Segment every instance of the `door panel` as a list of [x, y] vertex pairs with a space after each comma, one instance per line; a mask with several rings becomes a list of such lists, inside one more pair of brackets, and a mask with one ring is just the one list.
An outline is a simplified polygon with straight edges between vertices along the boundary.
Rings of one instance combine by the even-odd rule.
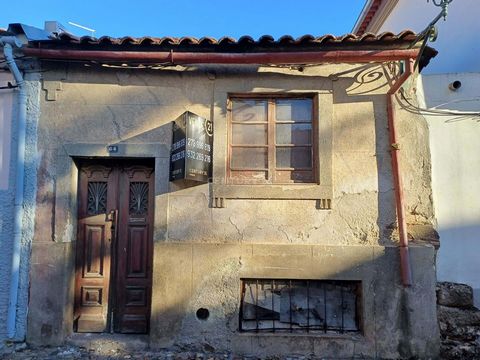
[[133, 166], [124, 168], [120, 176], [120, 196], [119, 231], [117, 252], [118, 266], [117, 284], [118, 288], [117, 297], [117, 318], [115, 324], [115, 331], [125, 333], [147, 333], [149, 328], [152, 275], [152, 254], [153, 202], [154, 198], [153, 183], [153, 169], [145, 166]]
[[151, 299], [153, 246], [152, 242], [154, 189], [153, 188], [153, 167], [141, 165], [130, 166], [125, 161], [106, 165], [99, 164], [82, 166], [79, 177], [79, 208], [75, 297], [75, 326], [77, 332], [105, 332], [112, 328], [115, 332], [130, 333], [147, 333], [149, 329]]
[[104, 332], [107, 327], [107, 320], [109, 293], [111, 242], [112, 235], [110, 222], [107, 221], [107, 210], [116, 204], [116, 191], [117, 175], [111, 168], [99, 165], [82, 167], [79, 176], [78, 232], [76, 256], [76, 276], [74, 318], [77, 332]]

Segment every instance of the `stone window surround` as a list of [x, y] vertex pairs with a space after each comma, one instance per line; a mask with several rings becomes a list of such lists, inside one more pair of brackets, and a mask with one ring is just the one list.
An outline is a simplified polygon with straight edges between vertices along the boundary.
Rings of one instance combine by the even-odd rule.
[[77, 143], [73, 144], [65, 144], [58, 149], [55, 157], [57, 173], [65, 174], [56, 178], [55, 210], [54, 214], [55, 218], [54, 240], [60, 242], [70, 242], [76, 240], [77, 228], [77, 203], [78, 181], [78, 170], [75, 159], [84, 158], [114, 159], [119, 158], [150, 158], [155, 160], [155, 198], [154, 241], [164, 240], [167, 232], [167, 198], [169, 190], [168, 172], [170, 159], [170, 148], [164, 144], [152, 143], [133, 144], [119, 143], [114, 145], [118, 146], [118, 152], [112, 154], [107, 151], [107, 144], [96, 144]]
[[[212, 188], [212, 206], [217, 207], [225, 207], [225, 199], [279, 199], [302, 200], [317, 200], [317, 208], [330, 210], [333, 193], [332, 178], [332, 148], [333, 94], [331, 90], [322, 90], [318, 91], [300, 91], [278, 92], [253, 92], [247, 94], [253, 97], [257, 95], [274, 97], [280, 95], [307, 95], [312, 96], [316, 110], [317, 131], [316, 136], [318, 142], [316, 156], [318, 160], [317, 176], [318, 184], [307, 184], [303, 183], [287, 185], [278, 184], [244, 185], [228, 184], [226, 156], [223, 156], [224, 161], [214, 161]], [[219, 154], [226, 154], [228, 145], [225, 141], [219, 141], [219, 136], [214, 137], [214, 151], [218, 160]], [[214, 134], [219, 134], [222, 138], [227, 131], [225, 122], [221, 121], [214, 121]], [[228, 98], [238, 96], [238, 92], [225, 94], [225, 105]]]

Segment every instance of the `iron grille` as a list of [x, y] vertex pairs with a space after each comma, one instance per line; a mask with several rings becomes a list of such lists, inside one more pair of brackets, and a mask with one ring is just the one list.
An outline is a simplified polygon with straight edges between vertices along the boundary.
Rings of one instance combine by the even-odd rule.
[[360, 317], [361, 281], [313, 280], [258, 279], [242, 279], [241, 299], [239, 329], [243, 332], [316, 332], [333, 333], [360, 332]]

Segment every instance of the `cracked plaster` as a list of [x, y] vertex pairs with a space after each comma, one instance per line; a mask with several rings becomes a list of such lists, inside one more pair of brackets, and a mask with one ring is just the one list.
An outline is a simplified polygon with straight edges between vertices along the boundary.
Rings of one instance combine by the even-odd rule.
[[[395, 213], [385, 106], [386, 81], [383, 76], [363, 84], [355, 74], [368, 66], [332, 65], [308, 68], [308, 74], [303, 75], [296, 71], [283, 69], [258, 72], [243, 69], [219, 71], [214, 78], [200, 67], [185, 71], [180, 70], [139, 71], [85, 70], [71, 64], [56, 102], [43, 102], [40, 129], [39, 149], [54, 162], [53, 152], [69, 143], [109, 144], [120, 141], [124, 144], [162, 143], [170, 146], [171, 136], [165, 133], [166, 125], [187, 109], [209, 119], [212, 115], [215, 126], [214, 163], [223, 165], [226, 140], [225, 124], [226, 106], [223, 100], [225, 93], [246, 92], [264, 92], [333, 91], [332, 135], [333, 139], [333, 197], [331, 210], [316, 209], [316, 200], [226, 200], [226, 208], [211, 208], [208, 184], [193, 186], [168, 185], [166, 177], [157, 185], [171, 190], [157, 194], [155, 205], [157, 216], [164, 216], [155, 229], [153, 304], [151, 337], [160, 345], [186, 341], [189, 326], [199, 325], [192, 315], [196, 305], [222, 303], [213, 313], [215, 319], [228, 316], [238, 303], [229, 286], [222, 290], [225, 279], [238, 280], [239, 272], [252, 275], [297, 277], [306, 276], [302, 269], [309, 269], [309, 276], [340, 277], [355, 274], [367, 283], [379, 265], [367, 259], [362, 266], [347, 259], [363, 248], [371, 253], [372, 247], [395, 245]], [[433, 218], [430, 183], [430, 165], [426, 126], [424, 118], [397, 109], [401, 146], [401, 165], [406, 187], [407, 219], [410, 224], [419, 221], [428, 224]], [[285, 253], [276, 259], [287, 269], [280, 273], [244, 261], [244, 253], [263, 244], [268, 255], [285, 243]], [[388, 344], [377, 338], [378, 334], [368, 332], [365, 342], [355, 344], [357, 354], [372, 354], [372, 341], [379, 344], [378, 350], [398, 354], [394, 344]], [[309, 263], [311, 267], [303, 267], [309, 247], [331, 246], [336, 256], [328, 258], [322, 268], [318, 268], [318, 261]], [[32, 326], [31, 340], [47, 343], [57, 343], [72, 330], [67, 326], [49, 338], [43, 338]], [[71, 256], [65, 242], [63, 251], [58, 243], [55, 261], [71, 270]], [[59, 242], [75, 239], [75, 229], [69, 227], [54, 235]], [[398, 280], [398, 268], [381, 263], [385, 272], [395, 285]], [[396, 324], [384, 331], [395, 334], [395, 343], [405, 340], [405, 335]], [[430, 313], [427, 305], [412, 301], [413, 313]], [[70, 315], [64, 309], [50, 323], [68, 323]], [[48, 206], [39, 206], [36, 217], [44, 220], [50, 215]], [[423, 283], [429, 285], [434, 282], [434, 269], [427, 269]], [[168, 163], [157, 162], [156, 172], [168, 175]], [[399, 294], [386, 292], [380, 300], [387, 303]], [[208, 335], [217, 336], [216, 328], [205, 324]], [[45, 243], [33, 252], [44, 254], [49, 245]], [[333, 81], [326, 77], [333, 72], [342, 73]], [[43, 76], [55, 79], [57, 73], [54, 69]], [[389, 253], [388, 260], [396, 259], [397, 249]], [[69, 175], [57, 168], [56, 178]], [[208, 291], [198, 292], [197, 284], [203, 284]], [[68, 302], [72, 292], [63, 294], [63, 299]], [[380, 73], [385, 69], [373, 66], [373, 71]], [[69, 277], [58, 270], [56, 276], [65, 278]], [[433, 350], [425, 348], [416, 351], [427, 353]], [[213, 246], [197, 253], [201, 246]], [[365, 270], [356, 274], [359, 265]], [[227, 346], [225, 342], [219, 341], [220, 346]], [[398, 308], [391, 317], [397, 316]], [[223, 94], [219, 100], [216, 94]]]

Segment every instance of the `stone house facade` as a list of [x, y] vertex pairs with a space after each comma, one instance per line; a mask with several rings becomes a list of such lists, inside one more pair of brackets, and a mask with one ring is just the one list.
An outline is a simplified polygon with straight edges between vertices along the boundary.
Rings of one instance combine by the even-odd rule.
[[[438, 353], [439, 338], [435, 304], [435, 247], [420, 234], [430, 228], [433, 217], [430, 180], [430, 157], [424, 118], [395, 107], [395, 116], [405, 197], [405, 218], [410, 237], [409, 253], [410, 284], [402, 283], [395, 196], [391, 154], [388, 123], [387, 92], [401, 75], [401, 52], [407, 49], [416, 34], [405, 32], [398, 35], [303, 38], [221, 40], [75, 38], [67, 34], [45, 42], [30, 42], [23, 53], [39, 62], [41, 89], [37, 138], [38, 164], [35, 228], [31, 249], [27, 339], [31, 344], [59, 344], [75, 332], [148, 333], [151, 347], [208, 347], [259, 356], [309, 354], [320, 356], [388, 358], [433, 357]], [[212, 177], [208, 182], [170, 181], [173, 121], [187, 111], [213, 123]], [[180, 61], [182, 53], [206, 56], [267, 56], [269, 61], [212, 60]], [[336, 59], [275, 61], [276, 55], [334, 54]], [[159, 52], [172, 54], [169, 62], [148, 60], [145, 56]], [[416, 71], [403, 85], [409, 93]], [[428, 63], [428, 56], [421, 59], [421, 67]]]

